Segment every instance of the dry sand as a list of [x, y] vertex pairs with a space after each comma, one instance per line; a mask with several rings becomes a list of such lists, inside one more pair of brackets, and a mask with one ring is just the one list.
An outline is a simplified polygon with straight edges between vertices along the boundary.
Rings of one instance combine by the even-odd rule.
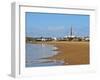
[[49, 58], [51, 59], [55, 59], [53, 60], [57, 59], [55, 60], [60, 60], [64, 61], [64, 64], [72, 65], [81, 64], [89, 64], [89, 42], [51, 42], [47, 44], [51, 44], [57, 47], [59, 52], [58, 54], [52, 57]]

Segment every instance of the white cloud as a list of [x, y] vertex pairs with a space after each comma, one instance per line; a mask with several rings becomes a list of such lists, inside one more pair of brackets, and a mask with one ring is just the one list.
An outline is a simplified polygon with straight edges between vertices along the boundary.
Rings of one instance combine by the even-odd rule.
[[52, 26], [50, 27], [51, 26], [47, 27], [47, 30], [50, 31], [59, 31], [64, 30], [64, 26]]

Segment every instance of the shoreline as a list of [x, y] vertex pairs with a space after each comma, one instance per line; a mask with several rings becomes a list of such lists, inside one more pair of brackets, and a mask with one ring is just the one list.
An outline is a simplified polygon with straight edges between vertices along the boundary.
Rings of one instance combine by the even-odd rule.
[[60, 61], [64, 61], [64, 65], [74, 65], [85, 64], [89, 64], [90, 63], [89, 54], [90, 56], [89, 51], [89, 42], [79, 41], [81, 42], [75, 41], [69, 41], [71, 42], [67, 41], [66, 42], [64, 41], [60, 41], [62, 42], [56, 41], [58, 42], [52, 41], [54, 42], [38, 42], [34, 44], [47, 44], [52, 45], [56, 47], [57, 47], [58, 54], [48, 58], [46, 59], [56, 60]]
[[90, 61], [89, 56], [89, 42], [67, 42], [65, 43], [49, 43], [57, 47], [58, 49], [58, 51], [61, 51], [56, 55], [55, 56], [48, 58], [50, 59], [54, 59], [64, 61], [64, 65], [68, 64], [66, 65], [72, 65], [85, 64], [89, 64], [90, 63], [89, 59]]

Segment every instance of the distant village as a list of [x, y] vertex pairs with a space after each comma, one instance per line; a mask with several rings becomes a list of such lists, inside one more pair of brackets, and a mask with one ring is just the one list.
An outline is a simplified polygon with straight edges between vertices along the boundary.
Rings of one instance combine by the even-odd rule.
[[30, 42], [41, 41], [45, 41], [43, 42], [50, 41], [89, 41], [89, 39], [90, 41], [89, 36], [79, 37], [74, 35], [73, 32], [73, 28], [71, 26], [69, 33], [69, 35], [67, 36], [56, 38], [58, 37], [41, 37], [43, 36], [39, 37], [26, 37], [26, 42]]

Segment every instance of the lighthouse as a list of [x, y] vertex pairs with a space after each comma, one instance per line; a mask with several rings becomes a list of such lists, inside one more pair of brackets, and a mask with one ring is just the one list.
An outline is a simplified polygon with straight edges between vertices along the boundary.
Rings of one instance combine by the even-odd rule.
[[69, 32], [69, 36], [67, 37], [71, 38], [75, 38], [75, 36], [73, 34], [73, 27], [71, 25]]
[[73, 35], [73, 27], [71, 26], [69, 30], [69, 35], [64, 37], [67, 38], [71, 38], [72, 39], [76, 37]]
[[72, 27], [71, 25], [70, 32], [70, 38], [73, 34]]

